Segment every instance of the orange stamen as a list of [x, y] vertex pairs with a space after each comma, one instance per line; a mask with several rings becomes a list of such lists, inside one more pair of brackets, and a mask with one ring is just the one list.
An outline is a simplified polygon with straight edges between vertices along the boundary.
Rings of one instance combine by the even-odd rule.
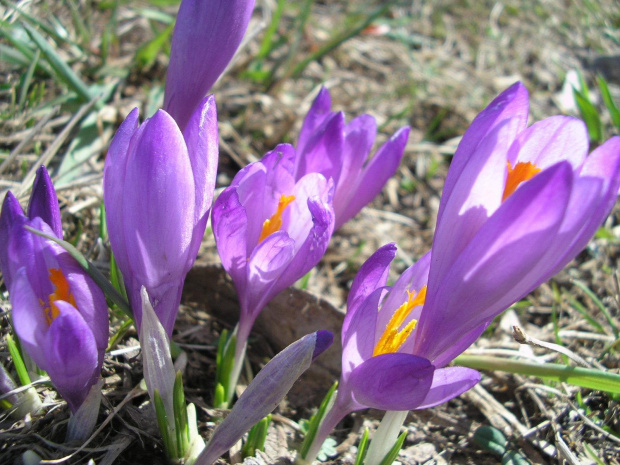
[[288, 196], [282, 195], [280, 199], [277, 207], [277, 211], [268, 219], [264, 221], [261, 233], [259, 239], [259, 243], [263, 241], [267, 237], [281, 228], [282, 224], [282, 215], [287, 206], [295, 200], [295, 196]]
[[49, 278], [55, 289], [54, 293], [50, 294], [48, 301], [50, 305], [46, 305], [43, 301], [40, 300], [41, 305], [44, 306], [44, 310], [46, 321], [49, 325], [59, 316], [60, 312], [55, 302], [60, 301], [64, 301], [76, 307], [75, 299], [70, 290], [69, 284], [61, 269], [49, 269]]
[[402, 329], [399, 329], [414, 308], [425, 303], [427, 286], [424, 286], [417, 295], [413, 292], [407, 291], [408, 295], [408, 299], [395, 311], [387, 325], [385, 330], [375, 347], [373, 352], [373, 356], [389, 353], [397, 352], [399, 348], [403, 345], [417, 324], [417, 320], [413, 319]]
[[507, 162], [508, 170], [508, 174], [503, 195], [502, 201], [505, 201], [517, 188], [521, 183], [530, 179], [542, 170], [536, 166], [536, 165], [530, 162], [518, 162], [513, 169], [509, 161]]

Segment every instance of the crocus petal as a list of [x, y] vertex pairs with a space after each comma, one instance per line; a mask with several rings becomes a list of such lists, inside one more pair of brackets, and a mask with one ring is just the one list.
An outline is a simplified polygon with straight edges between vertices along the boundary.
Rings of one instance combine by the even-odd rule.
[[126, 118], [120, 126], [115, 135], [108, 151], [104, 167], [103, 184], [103, 192], [107, 223], [108, 233], [117, 263], [122, 270], [129, 270], [129, 263], [125, 243], [123, 223], [123, 205], [125, 178], [128, 157], [132, 137], [138, 128], [139, 111], [136, 107]]
[[254, 6], [254, 0], [183, 0], [180, 6], [173, 35], [164, 101], [164, 108], [177, 122], [180, 128], [184, 129], [196, 107], [216, 81], [234, 55], [242, 40], [250, 20]]
[[433, 364], [437, 367], [444, 367], [446, 366], [466, 349], [474, 343], [484, 332], [493, 320], [488, 320], [479, 326], [461, 335], [456, 336], [452, 344], [446, 347], [444, 351], [433, 360]]
[[186, 143], [194, 179], [195, 195], [194, 229], [189, 254], [189, 261], [186, 270], [190, 269], [198, 252], [205, 230], [213, 198], [218, 164], [218, 133], [216, 104], [214, 96], [209, 96], [202, 101], [191, 117], [187, 126], [183, 132], [183, 136]]
[[142, 124], [143, 130], [134, 150], [130, 155], [133, 159], [127, 166], [125, 189], [123, 196], [123, 221], [126, 250], [130, 268], [138, 281], [147, 287], [156, 286], [172, 276], [182, 276], [185, 270], [193, 228], [195, 195], [192, 170], [186, 146], [182, 135], [173, 119], [161, 110]]
[[247, 226], [248, 221], [246, 211], [239, 201], [237, 190], [233, 188], [226, 188], [215, 201], [212, 216], [213, 231], [223, 268], [230, 274], [237, 288], [239, 295], [244, 295], [246, 283], [247, 252], [246, 248]]
[[462, 367], [452, 367], [434, 370], [432, 384], [426, 396], [421, 404], [415, 408], [417, 410], [429, 408], [439, 405], [463, 393], [473, 387], [479, 382], [481, 377], [480, 373], [473, 369]]
[[504, 190], [507, 169], [506, 154], [520, 127], [520, 120], [515, 118], [506, 120], [496, 125], [492, 131], [480, 141], [476, 149], [476, 155], [470, 158], [468, 165], [461, 170], [461, 176], [452, 183], [452, 194], [447, 201], [442, 196], [443, 216], [441, 222], [437, 223], [433, 244], [433, 264], [428, 281], [435, 281], [445, 274], [456, 258], [470, 242], [480, 228], [501, 204]]
[[378, 151], [365, 166], [360, 177], [348, 204], [340, 203], [335, 201], [335, 206], [338, 205], [338, 210], [336, 210], [337, 229], [347, 221], [357, 214], [364, 206], [371, 202], [374, 198], [382, 189], [389, 178], [394, 175], [401, 161], [408, 138], [410, 130], [408, 127], [403, 127], [396, 132]]
[[196, 460], [196, 465], [209, 465], [213, 463], [239, 440], [245, 432], [260, 420], [275, 409], [302, 373], [307, 370], [314, 359], [331, 344], [332, 337], [330, 332], [323, 331], [307, 335], [290, 345], [272, 359], [257, 375], [235, 404], [231, 412], [216, 429], [210, 441], [203, 452]]
[[376, 288], [350, 315], [347, 311], [348, 325], [342, 329], [342, 377], [345, 381], [349, 377], [350, 372], [367, 360], [372, 357], [376, 339], [375, 337], [377, 314], [382, 298], [384, 292], [384, 288]]
[[305, 145], [303, 152], [298, 150], [295, 162], [295, 179], [298, 180], [310, 173], [321, 173], [326, 179], [333, 178], [335, 183], [337, 183], [340, 175], [344, 144], [344, 114], [340, 112], [329, 116], [320, 128], [315, 131], [315, 132]]
[[59, 207], [57, 195], [45, 166], [42, 166], [37, 170], [28, 207], [28, 218], [40, 217], [44, 222], [48, 224], [56, 236], [62, 239], [63, 235], [61, 215]]
[[455, 184], [460, 177], [464, 169], [468, 166], [471, 156], [476, 156], [479, 143], [499, 124], [508, 119], [514, 119], [519, 121], [518, 126], [522, 129], [526, 128], [529, 108], [527, 88], [521, 83], [517, 82], [494, 99], [474, 120], [463, 136], [451, 163], [450, 169], [447, 175], [442, 195], [442, 200], [438, 213], [437, 224], [441, 223], [445, 206], [451, 198]]
[[[541, 266], [540, 261], [549, 247], [557, 240], [556, 234], [561, 224], [571, 191], [572, 169], [568, 163], [562, 162], [544, 171], [523, 185], [503, 203], [497, 211], [482, 227], [440, 282], [433, 283], [431, 273], [426, 303], [422, 312], [416, 336], [415, 353], [432, 360], [454, 343], [455, 335], [463, 334], [490, 320], [529, 290], [529, 283], [520, 283], [521, 278], [536, 266]], [[438, 251], [433, 248], [433, 256]]]
[[9, 190], [5, 197], [0, 214], [0, 266], [7, 289], [10, 289], [12, 279], [9, 258], [9, 242], [13, 229], [18, 222], [22, 223], [26, 221], [26, 218], [19, 202]]
[[322, 87], [314, 101], [304, 120], [299, 136], [297, 147], [297, 149], [300, 153], [305, 151], [309, 140], [313, 134], [324, 122], [330, 115], [334, 114], [330, 112], [331, 108], [331, 99], [329, 91], [326, 87]]
[[283, 220], [283, 228], [295, 242], [298, 246], [302, 245], [304, 241], [309, 235], [314, 225], [314, 219], [311, 211], [308, 205], [309, 201], [316, 203], [321, 207], [325, 208], [331, 197], [333, 190], [333, 183], [327, 181], [320, 173], [311, 173], [300, 179], [295, 185], [291, 193], [296, 199], [287, 207], [282, 216]]
[[568, 161], [576, 171], [581, 166], [588, 153], [588, 138], [587, 129], [583, 121], [576, 118], [557, 115], [547, 118], [534, 124], [520, 133], [508, 153], [508, 160], [514, 168], [516, 162], [529, 162], [535, 164], [537, 168], [543, 170], [562, 160]]
[[357, 310], [358, 307], [365, 301], [368, 296], [378, 288], [386, 285], [389, 272], [390, 265], [396, 254], [397, 248], [393, 242], [380, 248], [369, 257], [360, 268], [351, 286], [347, 301], [347, 311], [342, 328], [343, 334], [347, 332], [349, 326], [350, 320]]
[[389, 353], [370, 358], [352, 371], [349, 380], [349, 385], [356, 402], [367, 407], [383, 410], [410, 410], [415, 408], [423, 402], [432, 384], [435, 368], [427, 359], [409, 354]]

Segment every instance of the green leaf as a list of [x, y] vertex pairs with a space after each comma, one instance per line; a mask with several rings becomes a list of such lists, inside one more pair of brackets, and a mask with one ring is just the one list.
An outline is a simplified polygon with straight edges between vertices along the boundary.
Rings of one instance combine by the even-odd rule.
[[485, 450], [498, 455], [502, 456], [506, 451], [507, 440], [501, 431], [493, 427], [484, 425], [476, 429], [473, 438], [476, 444]]
[[268, 431], [268, 428], [271, 421], [271, 415], [268, 415], [252, 427], [249, 432], [247, 440], [242, 449], [242, 458], [253, 457], [256, 455], [256, 450], [264, 451], [264, 447]]
[[7, 333], [6, 339], [7, 345], [14, 364], [16, 370], [22, 386], [30, 384], [31, 380], [24, 362], [19, 349], [15, 341], [11, 335]]
[[514, 360], [504, 358], [476, 355], [460, 355], [453, 361], [457, 365], [480, 370], [499, 371], [532, 376], [552, 381], [569, 383], [577, 386], [604, 391], [620, 395], [620, 374], [580, 367], [569, 367], [564, 365]]
[[380, 465], [392, 465], [398, 456], [400, 451], [407, 436], [407, 432], [403, 431], [400, 435], [395, 442], [393, 446], [384, 458], [380, 463]]
[[587, 125], [590, 141], [599, 143], [602, 142], [603, 136], [603, 129], [601, 120], [597, 110], [584, 93], [577, 90], [573, 89], [574, 98], [582, 118]]
[[365, 428], [359, 443], [358, 447], [357, 456], [354, 465], [362, 465], [366, 456], [369, 444], [369, 429]]
[[620, 111], [613, 100], [607, 84], [605, 80], [602, 76], [598, 76], [598, 83], [603, 101], [609, 112], [613, 123], [615, 127], [620, 129]]
[[309, 422], [308, 429], [299, 451], [301, 457], [304, 458], [307, 456], [309, 449], [313, 443], [315, 436], [322, 421], [329, 408], [333, 402], [333, 398], [336, 392], [338, 385], [338, 381], [331, 386], [331, 387], [322, 401], [316, 414], [312, 416]]
[[586, 294], [599, 309], [605, 317], [613, 332], [616, 338], [620, 335], [620, 332], [614, 318], [604, 304], [592, 290], [590, 290], [586, 284], [582, 282], [577, 280], [571, 281]]
[[529, 465], [530, 463], [526, 458], [517, 452], [513, 451], [507, 451], [502, 458], [502, 465]]
[[188, 424], [187, 409], [183, 386], [182, 375], [181, 370], [177, 371], [173, 391], [173, 403], [174, 417], [178, 457], [185, 457], [189, 445], [189, 431]]
[[150, 68], [154, 63], [159, 53], [166, 44], [168, 43], [174, 27], [175, 25], [171, 24], [165, 28], [165, 29], [149, 42], [141, 46], [137, 51], [135, 59], [138, 66], [142, 69]]

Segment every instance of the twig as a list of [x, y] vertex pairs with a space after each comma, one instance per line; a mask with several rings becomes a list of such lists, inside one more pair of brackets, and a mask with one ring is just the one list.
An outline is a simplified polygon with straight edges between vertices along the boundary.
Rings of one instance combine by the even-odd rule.
[[540, 347], [563, 354], [578, 364], [591, 369], [591, 365], [581, 357], [568, 349], [557, 344], [543, 341], [532, 337], [528, 335], [518, 326], [513, 326], [513, 336], [516, 341], [521, 344], [526, 344]]

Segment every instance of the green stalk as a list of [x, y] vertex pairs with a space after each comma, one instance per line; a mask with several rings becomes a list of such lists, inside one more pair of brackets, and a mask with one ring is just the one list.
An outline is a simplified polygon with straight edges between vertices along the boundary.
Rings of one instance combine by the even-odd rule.
[[620, 375], [593, 369], [578, 367], [570, 367], [557, 364], [528, 362], [481, 355], [461, 355], [454, 360], [456, 365], [482, 370], [499, 371], [538, 377], [543, 379], [566, 383], [587, 388], [620, 394]]

